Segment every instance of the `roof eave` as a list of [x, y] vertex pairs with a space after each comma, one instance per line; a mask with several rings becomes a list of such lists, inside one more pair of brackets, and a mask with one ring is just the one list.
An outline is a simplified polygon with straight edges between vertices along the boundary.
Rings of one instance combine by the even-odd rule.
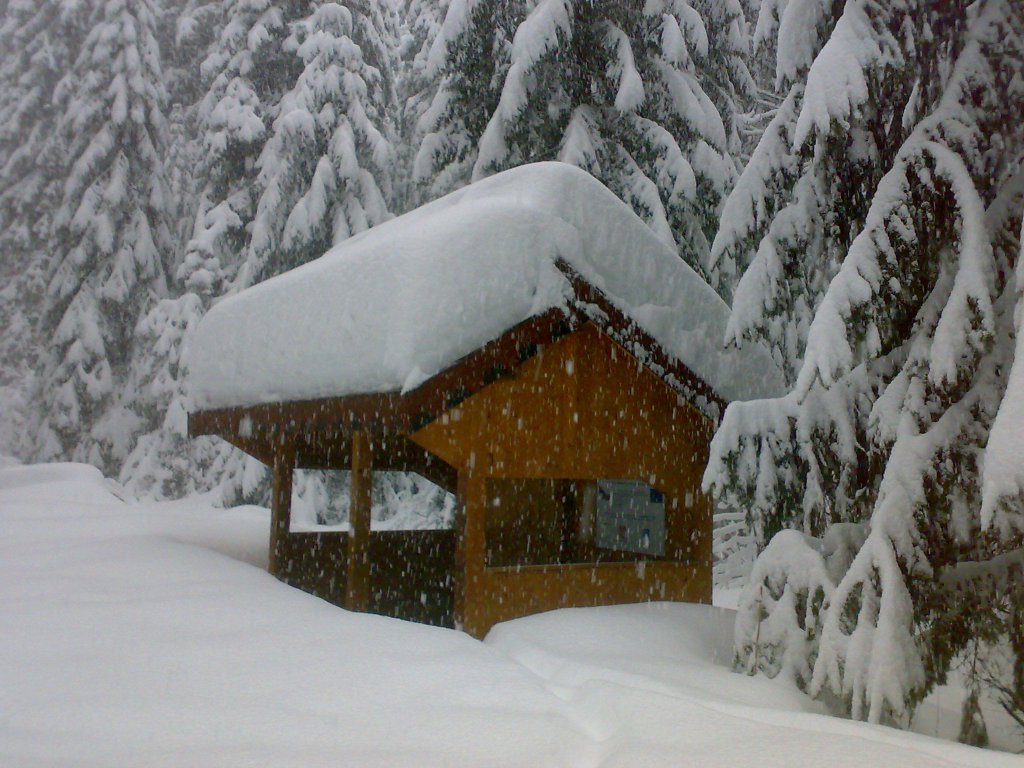
[[301, 435], [314, 435], [324, 444], [357, 430], [398, 438], [410, 435], [468, 397], [497, 380], [511, 376], [517, 367], [546, 347], [591, 321], [662, 379], [711, 418], [723, 412], [726, 401], [682, 362], [672, 356], [646, 331], [611, 302], [607, 296], [561, 259], [555, 262], [573, 289], [567, 307], [557, 307], [525, 320], [407, 392], [368, 393], [202, 410], [188, 414], [188, 436], [217, 435], [268, 464], [278, 443], [295, 442]]

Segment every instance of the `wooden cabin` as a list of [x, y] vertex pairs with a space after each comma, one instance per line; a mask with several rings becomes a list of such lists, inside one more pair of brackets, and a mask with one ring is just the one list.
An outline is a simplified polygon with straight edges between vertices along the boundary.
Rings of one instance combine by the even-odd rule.
[[[617, 300], [582, 276], [576, 265], [556, 255], [550, 263], [561, 288], [557, 304], [519, 319], [426, 376], [419, 374], [404, 386], [324, 395], [322, 383], [315, 397], [282, 397], [286, 384], [269, 391], [263, 402], [230, 405], [231, 390], [189, 415], [190, 435], [217, 435], [274, 468], [269, 570], [281, 580], [347, 608], [459, 628], [481, 638], [495, 623], [555, 608], [658, 600], [706, 602], [711, 600], [712, 504], [700, 487], [715, 419], [725, 402], [721, 393], [681, 359], [679, 350], [661, 342]], [[372, 476], [379, 470], [413, 471], [457, 495], [458, 511], [452, 530], [373, 531], [370, 518]], [[293, 532], [290, 522], [292, 472], [297, 468], [351, 470], [350, 524], [347, 531]], [[236, 318], [207, 343], [206, 383], [216, 390], [231, 335], [250, 325]], [[611, 195], [588, 175], [560, 168], [553, 170], [590, 194]], [[402, 216], [392, 228], [360, 247], [385, 249], [402, 236]], [[716, 376], [742, 375], [743, 368], [717, 368]], [[524, 173], [531, 194], [537, 196], [537, 177]], [[658, 250], [638, 229], [633, 233], [648, 250]], [[622, 203], [599, 198], [622, 218]], [[294, 338], [303, 328], [301, 317], [288, 333], [281, 338]], [[353, 260], [335, 255], [338, 270]], [[247, 364], [244, 348], [232, 366]], [[676, 306], [679, 312], [696, 312], [699, 307]], [[536, 206], [550, 210], [551, 202], [542, 198]], [[274, 355], [273, 341], [261, 354]]]

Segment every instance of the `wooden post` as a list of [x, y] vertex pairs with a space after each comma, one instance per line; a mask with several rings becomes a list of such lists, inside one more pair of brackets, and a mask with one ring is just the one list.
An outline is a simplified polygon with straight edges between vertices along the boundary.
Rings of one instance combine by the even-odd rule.
[[372, 474], [370, 437], [365, 431], [355, 431], [352, 437], [351, 497], [347, 557], [346, 606], [349, 610], [364, 611], [368, 610], [370, 599], [369, 558], [371, 528]]
[[272, 511], [268, 561], [268, 570], [271, 575], [280, 578], [285, 574], [286, 563], [284, 558], [285, 544], [290, 528], [290, 510], [295, 452], [292, 444], [284, 444], [279, 447], [274, 456], [272, 492], [271, 507]]
[[466, 510], [468, 471], [464, 468], [460, 468], [457, 473], [456, 512], [454, 523], [455, 540], [455, 550], [453, 580], [453, 593], [454, 601], [453, 610], [454, 628], [464, 631], [466, 614]]
[[559, 563], [564, 564], [574, 562], [578, 556], [578, 538], [576, 534], [579, 528], [579, 520], [580, 516], [579, 501], [582, 494], [582, 489], [577, 487], [577, 482], [570, 480], [555, 480], [556, 495], [560, 498], [560, 530]]
[[456, 547], [455, 626], [474, 637], [481, 638], [488, 628], [483, 625], [485, 620], [481, 615], [485, 598], [484, 589], [486, 547], [485, 534], [486, 488], [484, 475], [469, 468], [463, 468], [459, 470], [458, 483], [459, 515], [456, 524], [457, 543]]

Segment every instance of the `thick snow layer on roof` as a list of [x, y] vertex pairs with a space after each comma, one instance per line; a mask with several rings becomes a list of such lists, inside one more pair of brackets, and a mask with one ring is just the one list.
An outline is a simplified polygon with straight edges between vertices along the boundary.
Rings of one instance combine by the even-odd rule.
[[781, 379], [762, 349], [721, 350], [729, 309], [716, 293], [607, 188], [584, 172], [566, 164], [542, 163], [521, 167], [490, 177], [343, 242], [319, 259], [219, 302], [202, 321], [192, 351], [193, 391], [197, 408], [208, 408], [410, 389], [519, 323], [552, 308], [567, 305], [572, 288], [555, 260], [566, 262], [727, 400], [779, 395]]

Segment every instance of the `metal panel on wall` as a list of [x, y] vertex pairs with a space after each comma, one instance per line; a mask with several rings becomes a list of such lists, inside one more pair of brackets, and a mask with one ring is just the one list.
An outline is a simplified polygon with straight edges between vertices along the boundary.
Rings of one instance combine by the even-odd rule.
[[640, 481], [622, 480], [598, 480], [596, 543], [598, 547], [655, 556], [665, 556], [665, 498], [661, 492]]

